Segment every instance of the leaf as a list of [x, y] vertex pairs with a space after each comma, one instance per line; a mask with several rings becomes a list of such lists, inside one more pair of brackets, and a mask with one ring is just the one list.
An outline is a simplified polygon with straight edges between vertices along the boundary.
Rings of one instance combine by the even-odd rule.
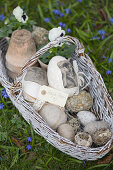
[[13, 158], [12, 163], [11, 161], [11, 165], [9, 169], [13, 167], [15, 164], [16, 163], [17, 163], [19, 155], [19, 149], [17, 149], [17, 153]]
[[7, 139], [7, 132], [0, 132], [0, 141], [3, 141]]
[[85, 170], [89, 170], [94, 169], [95, 170], [95, 168], [101, 167], [105, 167], [109, 165], [107, 164], [102, 164], [100, 165], [96, 165], [88, 168]]
[[[18, 140], [12, 136], [11, 135], [11, 139], [19, 148], [23, 146], [25, 144], [23, 143], [19, 140]], [[25, 153], [27, 151], [24, 149], [22, 149], [22, 152]]]

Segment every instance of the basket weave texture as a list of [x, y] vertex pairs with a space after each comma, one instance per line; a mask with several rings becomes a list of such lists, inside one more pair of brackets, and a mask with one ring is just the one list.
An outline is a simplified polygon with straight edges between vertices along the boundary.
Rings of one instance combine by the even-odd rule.
[[[31, 123], [33, 128], [36, 133], [45, 138], [45, 140], [61, 151], [71, 156], [81, 160], [96, 160], [103, 157], [105, 155], [110, 151], [113, 146], [113, 135], [111, 138], [104, 146], [93, 148], [81, 146], [78, 146], [69, 140], [60, 136], [60, 135], [49, 127], [44, 119], [34, 110], [32, 106], [30, 106], [28, 102], [25, 101], [22, 95], [19, 96], [19, 98], [16, 94], [12, 96], [11, 89], [15, 87], [15, 85], [9, 81], [9, 77], [7, 75], [7, 70], [5, 66], [5, 56], [8, 46], [7, 40], [3, 38], [4, 39], [0, 39], [0, 48], [2, 51], [0, 59], [0, 81], [6, 90], [13, 104], [18, 110], [25, 120], [29, 123]], [[79, 52], [83, 47], [77, 39], [69, 36], [65, 36], [63, 39], [64, 42], [70, 42], [74, 43], [76, 47], [74, 53], [71, 58], [72, 61], [75, 60], [77, 61], [78, 67], [80, 71], [84, 72], [87, 77], [90, 77], [90, 81], [89, 88], [90, 93], [93, 98], [93, 101], [92, 112], [95, 113], [96, 117], [101, 120], [104, 120], [109, 123], [112, 132], [113, 134], [113, 103], [112, 99], [108, 93], [106, 87], [102, 78], [98, 71], [96, 69], [89, 56], [86, 54], [79, 53]], [[23, 71], [28, 67], [32, 65], [33, 61], [36, 60], [49, 49], [53, 47], [57, 44], [59, 43], [59, 39], [49, 43], [44, 47], [37, 52], [35, 56], [31, 58], [32, 59], [28, 61], [23, 69]], [[23, 77], [21, 76], [20, 80]], [[18, 89], [16, 86], [16, 90]]]

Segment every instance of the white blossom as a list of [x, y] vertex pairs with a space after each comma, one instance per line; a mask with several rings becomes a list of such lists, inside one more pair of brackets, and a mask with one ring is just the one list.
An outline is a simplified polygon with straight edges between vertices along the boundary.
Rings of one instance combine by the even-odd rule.
[[65, 31], [60, 29], [62, 28], [60, 27], [56, 28], [54, 28], [49, 31], [49, 40], [52, 41], [53, 41], [59, 37], [63, 37], [65, 35]]
[[26, 23], [28, 19], [28, 15], [27, 17], [26, 13], [24, 13], [23, 9], [20, 8], [20, 6], [18, 6], [13, 10], [13, 14], [18, 21], [24, 23]]

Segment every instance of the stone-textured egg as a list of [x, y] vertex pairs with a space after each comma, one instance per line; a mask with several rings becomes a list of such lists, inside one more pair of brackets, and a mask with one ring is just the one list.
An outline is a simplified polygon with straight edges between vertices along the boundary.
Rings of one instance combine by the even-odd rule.
[[92, 106], [93, 104], [93, 100], [90, 94], [91, 93], [89, 93], [85, 91], [79, 91], [81, 92], [77, 95], [73, 95], [73, 96], [68, 98], [66, 104], [66, 108], [71, 112], [77, 112], [85, 110], [89, 110]]

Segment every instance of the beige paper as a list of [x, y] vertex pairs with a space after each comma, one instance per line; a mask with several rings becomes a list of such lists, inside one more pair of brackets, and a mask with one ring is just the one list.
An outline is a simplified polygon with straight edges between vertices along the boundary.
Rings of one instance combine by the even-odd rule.
[[42, 86], [41, 86], [39, 91], [38, 96], [41, 100], [48, 102], [52, 104], [59, 105], [57, 106], [64, 107], [65, 106], [68, 96], [69, 95], [65, 93], [60, 91], [44, 85]]

